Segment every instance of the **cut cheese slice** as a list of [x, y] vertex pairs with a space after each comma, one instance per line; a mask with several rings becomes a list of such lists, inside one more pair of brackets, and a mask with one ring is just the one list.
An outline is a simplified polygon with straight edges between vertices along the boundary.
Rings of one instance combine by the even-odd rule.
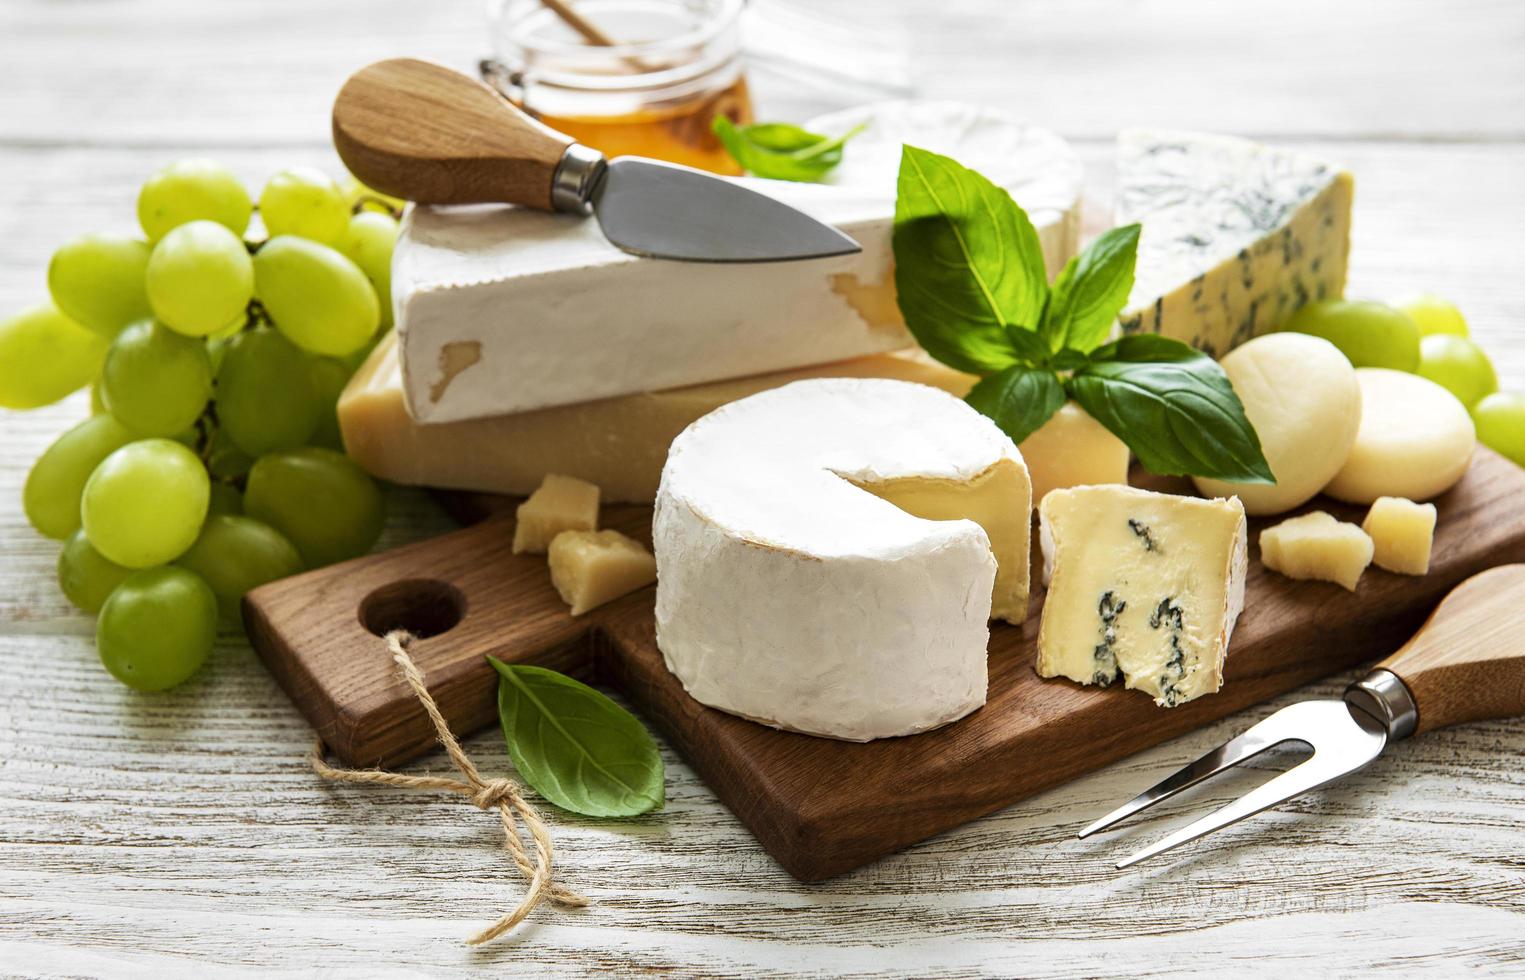
[[1026, 612], [1030, 485], [1020, 452], [994, 424], [945, 391], [890, 380], [804, 380], [727, 405], [691, 425], [672, 445], [657, 500], [653, 534], [658, 568], [656, 638], [668, 666], [699, 702], [781, 728], [857, 741], [920, 732], [962, 717], [985, 702], [987, 625], [992, 608]]
[[594, 530], [598, 522], [600, 492], [598, 486], [576, 478], [558, 474], [547, 474], [542, 483], [516, 511], [516, 521], [512, 553], [545, 553], [552, 540], [560, 533], [571, 530]]
[[1327, 512], [1315, 511], [1280, 523], [1261, 532], [1259, 541], [1262, 561], [1266, 568], [1292, 579], [1329, 581], [1354, 592], [1365, 569], [1371, 562], [1374, 552], [1373, 541], [1363, 529], [1354, 524], [1340, 521]]
[[1152, 332], [1179, 339], [1215, 356], [1278, 326], [1295, 310], [1308, 302], [1342, 296], [1346, 277], [1354, 178], [1341, 168], [1309, 156], [1232, 137], [1186, 132], [1127, 130], [1119, 135], [1116, 223], [1142, 223], [1134, 287], [1119, 320], [1123, 333]]
[[1476, 443], [1475, 425], [1466, 409], [1446, 388], [1418, 375], [1382, 368], [1360, 368], [1355, 371], [1362, 398], [1362, 415], [1356, 438], [1344, 463], [1323, 491], [1329, 495], [1350, 503], [1372, 503], [1380, 496], [1395, 496], [1420, 501], [1436, 497], [1454, 485], [1467, 471]]
[[[371, 474], [395, 483], [525, 495], [537, 488], [548, 473], [568, 474], [598, 485], [605, 502], [652, 503], [670, 442], [688, 425], [721, 405], [798, 380], [830, 377], [891, 379], [921, 383], [963, 397], [977, 379], [939, 364], [916, 349], [819, 366], [524, 413], [436, 425], [419, 425], [406, 413], [394, 337], [387, 336], [358, 371], [339, 400], [338, 415], [347, 453]], [[1071, 402], [1019, 446], [1030, 470], [1035, 504], [1048, 489], [1092, 483], [1126, 483], [1127, 447]]]
[[1083, 684], [1108, 684], [1121, 674], [1129, 687], [1146, 691], [1162, 706], [1173, 706], [1218, 690], [1233, 628], [1243, 606], [1247, 558], [1245, 511], [1237, 498], [1207, 500], [1114, 486], [1090, 486], [1051, 492], [1040, 505], [1040, 538], [1049, 588], [1039, 629], [1037, 671], [1043, 677], [1066, 677]]
[[553, 584], [564, 601], [568, 603], [571, 615], [577, 616], [653, 583], [656, 579], [655, 559], [640, 543], [617, 531], [568, 530], [557, 534], [549, 545], [548, 562]]
[[1438, 510], [1433, 503], [1419, 504], [1403, 498], [1379, 497], [1373, 504], [1361, 527], [1373, 542], [1373, 563], [1386, 570], [1407, 575], [1423, 575], [1428, 573]]
[[[852, 183], [832, 186], [761, 180], [742, 181], [843, 229], [863, 246], [860, 254], [808, 261], [736, 265], [677, 262], [634, 257], [605, 241], [595, 220], [512, 207], [413, 208], [405, 220], [394, 256], [393, 291], [408, 407], [415, 420], [434, 423], [524, 411], [835, 361], [905, 347], [912, 343], [895, 306], [890, 241], [895, 195], [894, 176], [874, 173]], [[1075, 155], [1056, 135], [984, 115], [977, 139], [964, 140], [963, 122], [972, 111], [948, 107], [920, 113], [921, 135], [977, 170], [1000, 169], [1005, 187], [1045, 217], [1037, 228], [1055, 269], [1071, 255], [1080, 194], [1080, 169]]]

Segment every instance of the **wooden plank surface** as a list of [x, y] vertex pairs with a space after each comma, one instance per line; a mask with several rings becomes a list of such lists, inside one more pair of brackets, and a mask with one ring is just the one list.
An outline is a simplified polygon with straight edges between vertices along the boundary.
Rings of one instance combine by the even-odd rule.
[[[494, 823], [452, 799], [320, 784], [301, 762], [311, 731], [239, 636], [223, 635], [212, 667], [176, 694], [143, 696], [123, 689], [97, 666], [88, 619], [70, 610], [51, 579], [57, 549], [25, 526], [18, 497], [29, 461], [86, 408], [80, 400], [0, 421], [0, 974], [179, 977], [219, 974], [379, 976], [665, 972], [746, 976], [824, 974], [1092, 975], [1386, 973], [1421, 976], [1525, 970], [1525, 867], [1519, 818], [1525, 805], [1525, 722], [1491, 722], [1408, 741], [1353, 778], [1280, 807], [1178, 860], [1120, 875], [1110, 867], [1121, 844], [1146, 840], [1253, 785], [1277, 760], [1261, 761], [1110, 842], [1073, 840], [1075, 827], [1294, 697], [1336, 695], [1350, 674], [1244, 712], [822, 886], [795, 884], [670, 750], [667, 809], [621, 824], [551, 815], [565, 877], [597, 902], [583, 913], [540, 913], [515, 941], [472, 952], [458, 941], [516, 900], [519, 883], [496, 847]], [[877, 16], [907, 23], [924, 92], [996, 103], [1052, 126], [1079, 142], [1093, 186], [1104, 186], [1111, 130], [1132, 123], [1194, 125], [1284, 139], [1349, 162], [1359, 176], [1350, 289], [1365, 296], [1432, 287], [1461, 301], [1508, 387], [1525, 388], [1525, 292], [1519, 284], [1525, 211], [1525, 8], [1514, 0], [1291, 2], [1268, 8], [1195, 0], [956, 0], [918, 5], [900, 0], [876, 6]], [[165, 0], [77, 3], [14, 0], [0, 7], [0, 309], [40, 298], [47, 255], [64, 237], [99, 228], [130, 229], [136, 184], [169, 158], [212, 152], [253, 182], [292, 162], [337, 166], [326, 141], [328, 95], [347, 71], [369, 58], [415, 53], [465, 66], [486, 50], [479, 5], [384, 0], [239, 4]], [[415, 540], [452, 526], [422, 494], [396, 491], [385, 544]], [[836, 105], [832, 95], [759, 76], [756, 87], [765, 116], [796, 118]], [[502, 740], [488, 733], [468, 743], [485, 772], [509, 771]]]
[[[1042, 589], [1031, 598], [1033, 613], [1022, 626], [994, 625], [989, 640], [989, 700], [969, 717], [929, 733], [857, 744], [773, 730], [697, 704], [667, 667], [656, 642], [652, 587], [575, 618], [557, 594], [541, 556], [512, 554], [513, 517], [506, 514], [451, 534], [267, 584], [244, 597], [244, 616], [255, 649], [334, 755], [352, 767], [393, 766], [437, 748], [431, 723], [374, 638], [404, 628], [419, 637], [409, 648], [451, 730], [465, 736], [497, 724], [496, 677], [486, 658], [555, 668], [611, 687], [630, 698], [784, 868], [801, 881], [819, 881], [848, 871], [1301, 685], [1388, 654], [1411, 636], [1441, 597], [1465, 580], [1497, 565], [1525, 562], [1525, 524], [1501, 519], [1525, 493], [1525, 470], [1484, 448], [1460, 483], [1437, 499], [1438, 517], [1429, 575], [1409, 576], [1369, 569], [1354, 596], [1328, 583], [1294, 581], [1266, 571], [1252, 543], [1245, 597], [1221, 691], [1166, 712], [1119, 684], [1103, 689], [1041, 679], [1033, 668]], [[650, 543], [650, 507], [607, 507], [600, 522]], [[1189, 479], [1155, 477], [1135, 468], [1131, 484], [1174, 493], [1192, 493]], [[1357, 524], [1368, 509], [1317, 498], [1297, 511], [1326, 510]], [[1250, 540], [1283, 516], [1250, 520]]]

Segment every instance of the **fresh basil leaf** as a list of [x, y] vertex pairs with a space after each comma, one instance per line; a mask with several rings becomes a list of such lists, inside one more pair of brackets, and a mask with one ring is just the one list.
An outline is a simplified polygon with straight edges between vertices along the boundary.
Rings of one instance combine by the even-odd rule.
[[596, 690], [554, 670], [524, 665], [509, 665], [488, 657], [500, 676], [498, 703], [500, 719], [511, 759], [522, 778], [542, 796], [559, 807], [588, 816], [603, 817], [633, 816], [661, 808], [664, 802], [664, 770], [659, 751], [653, 738], [633, 715]]
[[1052, 370], [1018, 365], [985, 378], [976, 384], [966, 397], [966, 402], [991, 419], [1016, 443], [1020, 443], [1052, 417], [1066, 401], [1063, 385]]
[[1050, 352], [1043, 340], [1034, 330], [1018, 327], [1007, 327], [1007, 338], [1019, 361], [1028, 365], [1037, 366], [1045, 364], [1050, 359]]
[[1126, 336], [1091, 352], [1090, 363], [1078, 369], [1066, 382], [1067, 393], [1098, 421], [1129, 446], [1146, 468], [1157, 474], [1203, 476], [1237, 483], [1274, 484], [1275, 480], [1261, 450], [1259, 439], [1226, 375], [1211, 357], [1181, 342], [1151, 334]]
[[905, 144], [902, 150], [892, 242], [898, 303], [911, 334], [934, 358], [957, 369], [982, 375], [1000, 371], [1021, 361], [1006, 328], [1037, 328], [1048, 291], [1041, 248], [1031, 221], [1005, 190], [945, 156]]
[[791, 124], [767, 123], [737, 126], [725, 115], [717, 115], [712, 122], [712, 128], [730, 155], [748, 172], [759, 177], [804, 182], [819, 181], [841, 162], [844, 144], [864, 128], [864, 124], [836, 137], [813, 133]]
[[1070, 260], [1054, 283], [1042, 330], [1051, 350], [1071, 347], [1083, 352], [1092, 350], [1108, 336], [1133, 287], [1140, 225], [1133, 224], [1108, 230], [1076, 257]]
[[1087, 354], [1073, 348], [1066, 347], [1053, 354], [1048, 360], [1049, 366], [1058, 371], [1074, 371], [1089, 363], [1090, 359]]

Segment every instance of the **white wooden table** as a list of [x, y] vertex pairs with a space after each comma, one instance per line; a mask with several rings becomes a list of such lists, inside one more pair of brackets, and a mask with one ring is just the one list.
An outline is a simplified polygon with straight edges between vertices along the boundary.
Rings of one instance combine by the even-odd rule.
[[[786, 876], [680, 760], [668, 754], [669, 806], [650, 819], [608, 824], [552, 814], [565, 879], [597, 900], [586, 912], [541, 911], [514, 938], [474, 952], [459, 941], [515, 901], [521, 885], [496, 848], [494, 823], [451, 798], [321, 784], [303, 763], [310, 731], [238, 635], [222, 636], [211, 668], [171, 695], [134, 695], [99, 669], [89, 619], [70, 609], [53, 582], [56, 547], [25, 525], [18, 494], [31, 459], [87, 409], [79, 396], [49, 410], [0, 417], [0, 975], [202, 976], [220, 974], [374, 976], [555, 973], [1147, 975], [1169, 973], [1525, 972], [1525, 720], [1479, 724], [1401, 744], [1366, 771], [1162, 862], [1119, 874], [1110, 865], [1125, 842], [1146, 838], [1250, 785], [1236, 775], [1119, 840], [1075, 841], [1074, 830], [1108, 806], [1289, 700], [1264, 705], [827, 884], [804, 886]], [[1112, 133], [1130, 124], [1181, 125], [1261, 136], [1346, 160], [1359, 176], [1350, 292], [1379, 297], [1422, 286], [1457, 299], [1510, 387], [1525, 387], [1525, 10], [1518, 0], [1288, 0], [1258, 5], [1168, 0], [939, 0], [862, 6], [863, 13], [908, 24], [925, 94], [986, 101], [1054, 126], [1078, 143], [1104, 196]], [[134, 0], [106, 3], [7, 0], [0, 8], [0, 302], [6, 311], [43, 297], [46, 257], [61, 240], [93, 228], [132, 229], [135, 187], [157, 165], [188, 154], [214, 154], [257, 185], [275, 168], [298, 162], [338, 169], [327, 143], [327, 102], [346, 71], [377, 57], [411, 53], [467, 66], [486, 49], [479, 3]], [[419, 538], [449, 525], [420, 493], [396, 492], [386, 544]], [[764, 115], [799, 118], [836, 100], [757, 80]], [[508, 770], [500, 737], [484, 733], [469, 744], [486, 771]], [[1334, 677], [1295, 696], [1335, 696], [1349, 677]]]

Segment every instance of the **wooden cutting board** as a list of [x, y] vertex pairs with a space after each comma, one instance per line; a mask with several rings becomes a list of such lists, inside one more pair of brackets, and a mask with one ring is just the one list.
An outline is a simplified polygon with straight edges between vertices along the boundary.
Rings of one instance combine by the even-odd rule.
[[[1439, 519], [1430, 575], [1412, 578], [1369, 568], [1354, 595], [1328, 582], [1294, 582], [1263, 570], [1253, 543], [1245, 610], [1235, 631], [1222, 692], [1167, 710], [1139, 692], [1041, 680], [1032, 669], [1041, 591], [1024, 627], [994, 626], [990, 639], [988, 704], [965, 719], [927, 734], [855, 744], [782, 732], [701, 706], [666, 669], [654, 638], [653, 589], [646, 589], [574, 620], [553, 589], [543, 557], [511, 555], [512, 510], [457, 532], [266, 585], [245, 597], [245, 621], [256, 650], [333, 751], [351, 766], [391, 765], [432, 750], [435, 738], [424, 713], [397, 675], [379, 635], [400, 626], [426, 637], [410, 648], [453, 730], [462, 736], [496, 723], [496, 677], [484, 657], [547, 666], [621, 690], [695, 768], [787, 871], [807, 882], [841, 873], [1317, 678], [1388, 654], [1414, 631], [1444, 594], [1469, 575], [1498, 564], [1525, 561], [1525, 471], [1481, 447], [1465, 479], [1437, 501]], [[603, 523], [649, 541], [650, 507], [605, 507]], [[508, 498], [468, 494], [455, 500], [457, 511], [474, 516], [503, 509]], [[1366, 510], [1319, 499], [1308, 505], [1359, 523]], [[1135, 474], [1135, 485], [1188, 493], [1189, 483]], [[1251, 538], [1268, 522], [1251, 520]]]

